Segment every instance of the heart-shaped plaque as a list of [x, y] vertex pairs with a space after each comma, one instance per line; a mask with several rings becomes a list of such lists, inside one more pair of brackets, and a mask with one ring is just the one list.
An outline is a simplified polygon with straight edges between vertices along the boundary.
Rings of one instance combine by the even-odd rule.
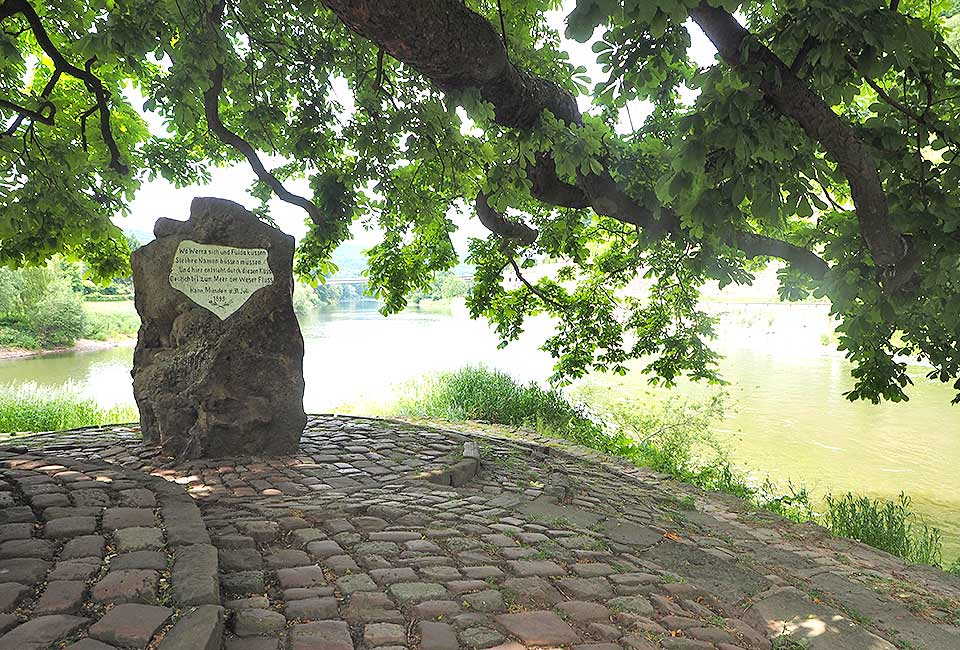
[[260, 248], [245, 248], [197, 243], [189, 240], [183, 240], [179, 245], [175, 254], [169, 278], [170, 285], [184, 294], [194, 302], [210, 311], [223, 320], [237, 311], [256, 291], [273, 283], [274, 277], [269, 267], [267, 250]]

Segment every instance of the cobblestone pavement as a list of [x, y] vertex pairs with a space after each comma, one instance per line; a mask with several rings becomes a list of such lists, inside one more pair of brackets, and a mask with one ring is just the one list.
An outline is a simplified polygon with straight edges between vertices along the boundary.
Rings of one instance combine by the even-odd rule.
[[909, 565], [868, 547], [831, 537], [817, 526], [792, 524], [773, 515], [751, 511], [737, 499], [704, 492], [596, 453], [543, 439], [506, 437], [487, 427], [448, 424], [442, 429], [389, 420], [312, 416], [297, 456], [274, 459], [236, 458], [174, 464], [140, 442], [135, 428], [118, 427], [22, 437], [0, 455], [0, 650], [151, 648], [168, 650], [357, 650], [566, 647], [578, 650], [755, 650], [808, 648], [814, 650], [960, 649], [960, 580], [933, 569]]

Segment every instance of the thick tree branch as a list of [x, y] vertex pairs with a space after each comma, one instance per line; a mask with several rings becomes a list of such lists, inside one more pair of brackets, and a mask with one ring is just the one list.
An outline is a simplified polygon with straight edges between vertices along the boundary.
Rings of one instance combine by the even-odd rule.
[[759, 75], [758, 88], [780, 113], [796, 121], [810, 138], [820, 143], [837, 164], [847, 179], [855, 207], [862, 237], [877, 265], [884, 269], [884, 285], [889, 290], [895, 290], [907, 282], [912, 274], [910, 264], [898, 269], [897, 265], [906, 258], [909, 250], [908, 240], [890, 223], [887, 202], [877, 165], [867, 148], [851, 127], [808, 87], [771, 51], [759, 42], [728, 12], [702, 2], [689, 13], [717, 48], [724, 61], [733, 68]]
[[481, 191], [477, 196], [475, 202], [475, 211], [482, 225], [495, 234], [507, 241], [514, 241], [522, 246], [528, 246], [535, 242], [539, 232], [523, 223], [509, 220], [489, 206], [486, 195]]
[[55, 106], [49, 102], [45, 102], [40, 105], [37, 110], [28, 109], [0, 97], [0, 107], [12, 110], [20, 116], [38, 122], [48, 125], [54, 125]]
[[[246, 159], [260, 181], [266, 184], [283, 201], [297, 206], [305, 210], [315, 224], [324, 225], [326, 221], [319, 208], [309, 200], [287, 190], [278, 178], [265, 167], [253, 146], [243, 138], [226, 127], [219, 114], [219, 104], [224, 82], [224, 69], [222, 64], [217, 64], [209, 75], [211, 85], [204, 93], [204, 113], [210, 131], [224, 143], [238, 150]], [[207, 18], [210, 34], [218, 35], [219, 25], [226, 1], [222, 0], [215, 4]]]
[[[509, 128], [530, 129], [544, 110], [549, 110], [558, 118], [570, 124], [581, 124], [581, 117], [573, 96], [554, 83], [531, 75], [508, 61], [502, 37], [486, 19], [468, 8], [461, 0], [322, 0], [351, 29], [385, 49], [394, 58], [413, 67], [442, 90], [455, 91], [471, 88], [477, 89], [483, 99], [494, 105], [496, 123]], [[548, 204], [574, 208], [592, 208], [595, 212], [642, 228], [649, 237], [660, 237], [681, 232], [679, 216], [669, 210], [643, 205], [625, 193], [607, 172], [581, 176], [574, 186], [557, 178], [553, 159], [542, 155], [528, 171], [534, 197]], [[829, 266], [812, 252], [788, 243], [743, 232], [741, 237], [728, 237], [728, 244], [737, 248], [745, 241], [747, 255], [776, 257], [795, 264], [819, 278], [828, 270]]]
[[[55, 84], [61, 73], [68, 74], [82, 81], [89, 92], [94, 95], [100, 118], [99, 122], [101, 135], [110, 153], [110, 168], [121, 174], [128, 174], [129, 167], [123, 163], [119, 148], [113, 135], [110, 122], [110, 102], [111, 94], [96, 75], [92, 74], [92, 66], [96, 59], [87, 60], [84, 70], [70, 63], [53, 43], [40, 18], [31, 4], [26, 0], [5, 0], [0, 7], [0, 20], [18, 14], [25, 18], [38, 44], [53, 63], [55, 72], [52, 83]], [[48, 89], [52, 88], [48, 83]]]

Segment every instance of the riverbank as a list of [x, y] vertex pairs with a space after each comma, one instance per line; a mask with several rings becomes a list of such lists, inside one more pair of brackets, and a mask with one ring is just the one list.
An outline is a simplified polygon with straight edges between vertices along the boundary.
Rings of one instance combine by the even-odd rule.
[[106, 341], [87, 339], [79, 339], [71, 346], [58, 347], [43, 349], [5, 348], [0, 347], [0, 361], [25, 358], [45, 355], [78, 352], [91, 352], [125, 346], [132, 346], [136, 343], [136, 338], [127, 338], [119, 340]]
[[66, 299], [64, 308], [72, 317], [63, 320], [55, 309], [44, 318], [22, 315], [18, 317], [7, 316], [0, 320], [0, 360], [21, 358], [53, 353], [88, 352], [129, 344], [135, 341], [140, 321], [132, 300], [78, 302]]

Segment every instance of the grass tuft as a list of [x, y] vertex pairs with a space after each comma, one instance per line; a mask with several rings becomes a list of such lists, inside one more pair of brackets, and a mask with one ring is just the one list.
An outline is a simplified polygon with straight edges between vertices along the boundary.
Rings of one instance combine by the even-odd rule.
[[896, 501], [874, 499], [849, 493], [837, 497], [828, 494], [825, 498], [827, 510], [824, 516], [825, 525], [836, 535], [854, 539], [912, 562], [940, 566], [942, 560], [941, 553], [942, 543], [940, 529], [928, 527], [926, 523], [917, 520], [916, 515], [910, 511], [910, 498], [901, 493]]
[[34, 383], [17, 384], [0, 384], [0, 434], [27, 432], [54, 431], [113, 423], [137, 421], [138, 417], [136, 409], [130, 405], [121, 405], [110, 408], [103, 408], [94, 400], [83, 396], [76, 385], [67, 385], [55, 388], [38, 385]]

